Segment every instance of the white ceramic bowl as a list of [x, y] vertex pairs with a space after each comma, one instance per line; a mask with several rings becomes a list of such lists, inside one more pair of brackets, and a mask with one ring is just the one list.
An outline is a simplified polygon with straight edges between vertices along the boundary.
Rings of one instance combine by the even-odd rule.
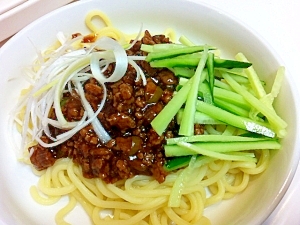
[[[153, 33], [161, 33], [167, 28], [174, 28], [178, 35], [183, 34], [198, 43], [207, 43], [219, 47], [226, 56], [232, 57], [238, 52], [242, 52], [247, 56], [263, 79], [272, 84], [276, 69], [283, 64], [266, 42], [248, 28], [230, 16], [217, 9], [198, 3], [180, 0], [142, 0], [121, 1], [117, 0], [100, 1], [82, 1], [74, 3], [53, 12], [32, 23], [16, 35], [3, 46], [0, 51], [0, 72], [1, 76], [0, 87], [1, 92], [0, 99], [1, 108], [0, 113], [0, 175], [1, 179], [0, 192], [0, 222], [7, 224], [54, 224], [54, 216], [58, 208], [64, 205], [64, 199], [54, 206], [42, 206], [34, 202], [29, 195], [29, 187], [37, 182], [37, 178], [32, 174], [29, 167], [17, 162], [11, 142], [11, 134], [8, 128], [9, 111], [13, 108], [16, 102], [21, 88], [27, 86], [25, 80], [20, 78], [22, 68], [32, 62], [35, 54], [35, 49], [32, 43], [40, 50], [52, 43], [57, 32], [62, 31], [71, 34], [77, 32], [87, 33], [84, 23], [85, 14], [92, 9], [100, 9], [110, 17], [115, 26], [129, 33], [137, 33], [142, 22], [145, 29], [149, 29]], [[293, 177], [299, 158], [298, 150], [300, 146], [299, 141], [299, 104], [294, 85], [287, 74], [279, 97], [276, 101], [276, 107], [278, 112], [289, 124], [287, 137], [282, 141], [282, 149], [275, 153], [270, 165], [266, 172], [252, 180], [249, 187], [241, 194], [232, 199], [205, 209], [205, 215], [211, 219], [212, 223], [217, 225], [240, 224], [261, 224], [269, 216], [285, 193]], [[87, 219], [81, 208], [77, 207], [67, 218], [73, 224], [86, 224]]]

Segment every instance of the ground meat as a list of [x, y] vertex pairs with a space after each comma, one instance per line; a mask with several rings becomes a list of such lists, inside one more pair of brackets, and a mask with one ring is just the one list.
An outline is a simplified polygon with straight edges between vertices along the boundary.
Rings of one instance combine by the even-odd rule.
[[[172, 120], [165, 134], [159, 136], [152, 128], [150, 124], [155, 117], [164, 107], [170, 100], [177, 84], [178, 80], [171, 71], [164, 69], [159, 69], [151, 68], [147, 62], [138, 60], [138, 64], [144, 72], [147, 78], [147, 84], [145, 87], [140, 80], [136, 82], [136, 72], [134, 68], [129, 65], [125, 76], [117, 82], [106, 84], [107, 92], [107, 99], [104, 107], [97, 117], [112, 138], [108, 143], [103, 144], [95, 133], [91, 124], [82, 129], [66, 142], [49, 150], [38, 145], [33, 147], [35, 151], [31, 157], [31, 162], [35, 165], [37, 169], [41, 170], [53, 165], [56, 159], [63, 157], [69, 157], [73, 159], [74, 163], [81, 165], [84, 177], [89, 178], [99, 177], [108, 183], [112, 183], [122, 179], [126, 179], [139, 174], [150, 175], [160, 182], [163, 182], [167, 174], [163, 167], [165, 162], [165, 158], [163, 147], [166, 137], [176, 137], [177, 124]], [[70, 94], [65, 94], [62, 106], [63, 114], [68, 121], [77, 121], [81, 119], [84, 111], [79, 98], [75, 93]], [[85, 96], [95, 111], [103, 98], [103, 87], [97, 83], [96, 79], [91, 79], [84, 84]], [[128, 55], [147, 55], [139, 49], [142, 44], [170, 43], [169, 39], [162, 35], [151, 36], [147, 30], [140, 42], [139, 40], [130, 50], [126, 50]], [[114, 70], [114, 64], [111, 64], [105, 74], [105, 76], [110, 76]], [[51, 129], [52, 134], [58, 135], [66, 131], [52, 128]], [[49, 117], [55, 118], [54, 109]], [[52, 142], [46, 136], [42, 137], [48, 142]]]
[[194, 134], [196, 135], [200, 135], [204, 134], [204, 132], [205, 126], [202, 124], [195, 124], [194, 127]]

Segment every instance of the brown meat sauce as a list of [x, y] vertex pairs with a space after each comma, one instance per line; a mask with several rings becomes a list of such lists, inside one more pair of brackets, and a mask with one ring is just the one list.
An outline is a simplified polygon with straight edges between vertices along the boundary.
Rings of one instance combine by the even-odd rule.
[[[143, 85], [141, 80], [136, 81], [136, 70], [129, 65], [125, 76], [117, 82], [107, 84], [107, 99], [103, 110], [99, 113], [98, 118], [104, 127], [109, 133], [112, 138], [108, 143], [103, 144], [95, 133], [92, 126], [90, 125], [81, 130], [70, 139], [59, 146], [47, 149], [39, 145], [34, 146], [34, 152], [30, 158], [32, 163], [38, 170], [42, 170], [53, 165], [56, 160], [63, 157], [69, 157], [73, 159], [73, 162], [81, 166], [85, 178], [100, 178], [109, 183], [113, 183], [119, 180], [126, 179], [141, 174], [150, 175], [160, 182], [163, 182], [167, 174], [163, 167], [166, 159], [164, 154], [163, 147], [166, 137], [168, 138], [176, 136], [177, 125], [173, 120], [164, 134], [160, 137], [152, 128], [150, 123], [170, 100], [177, 84], [178, 80], [171, 71], [164, 69], [153, 69], [146, 61], [139, 61], [137, 62], [144, 72], [147, 78], [147, 86]], [[77, 121], [82, 118], [84, 111], [79, 96], [75, 93], [65, 95], [62, 101], [62, 108], [65, 118], [69, 121]], [[85, 96], [90, 103], [95, 111], [103, 96], [103, 88], [93, 78], [84, 84]], [[140, 50], [141, 43], [149, 44], [164, 43], [170, 43], [169, 39], [162, 35], [151, 36], [147, 30], [143, 38], [134, 45], [131, 49], [127, 51], [127, 55], [146, 55], [146, 53]], [[65, 131], [55, 128], [51, 129], [52, 134], [57, 135]], [[111, 64], [109, 69], [106, 73], [107, 77], [111, 75], [114, 69], [114, 64]], [[45, 134], [42, 138], [45, 142], [51, 142]], [[49, 116], [55, 118], [54, 112]]]

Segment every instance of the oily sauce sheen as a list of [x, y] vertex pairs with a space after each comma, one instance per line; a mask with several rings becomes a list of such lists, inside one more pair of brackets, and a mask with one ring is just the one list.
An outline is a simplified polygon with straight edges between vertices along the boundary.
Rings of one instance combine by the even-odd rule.
[[[173, 120], [163, 135], [159, 136], [152, 128], [150, 123], [154, 118], [164, 107], [169, 102], [178, 83], [178, 80], [171, 71], [164, 69], [153, 69], [146, 61], [136, 61], [144, 72], [147, 79], [147, 85], [143, 85], [141, 80], [136, 81], [136, 70], [129, 65], [125, 76], [117, 82], [107, 84], [107, 99], [104, 107], [97, 117], [112, 138], [108, 143], [103, 144], [95, 133], [91, 124], [74, 135], [71, 139], [60, 145], [52, 148], [45, 148], [39, 145], [34, 146], [34, 151], [30, 159], [32, 163], [38, 170], [42, 170], [52, 166], [57, 159], [65, 157], [71, 157], [74, 163], [81, 165], [84, 177], [89, 178], [101, 178], [107, 183], [113, 183], [119, 180], [126, 179], [140, 174], [153, 176], [159, 183], [163, 182], [167, 174], [163, 167], [165, 162], [165, 157], [163, 147], [165, 139], [176, 136], [177, 126]], [[82, 118], [84, 111], [79, 97], [74, 90], [74, 93], [69, 93], [64, 96], [61, 103], [64, 116], [69, 121], [77, 121]], [[94, 110], [96, 110], [103, 96], [103, 88], [93, 79], [90, 80], [84, 84], [85, 96], [90, 103]], [[127, 55], [145, 55], [147, 54], [139, 49], [142, 43], [146, 44], [169, 43], [169, 39], [163, 35], [151, 36], [147, 30], [140, 42], [139, 40], [130, 50], [127, 50]], [[54, 136], [62, 133], [65, 131], [51, 127], [51, 131]], [[109, 69], [105, 75], [110, 76], [114, 69], [114, 64], [111, 64]], [[45, 135], [41, 138], [46, 142], [50, 143], [52, 141]], [[55, 114], [53, 109], [50, 117], [55, 119]]]

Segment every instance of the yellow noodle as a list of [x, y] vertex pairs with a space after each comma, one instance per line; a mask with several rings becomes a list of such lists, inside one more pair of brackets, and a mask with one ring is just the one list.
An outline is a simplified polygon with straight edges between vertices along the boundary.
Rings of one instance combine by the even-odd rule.
[[33, 199], [40, 204], [45, 205], [52, 205], [59, 201], [61, 197], [62, 196], [49, 196], [45, 197], [41, 196], [36, 186], [32, 186], [31, 188], [30, 186], [30, 193]]
[[69, 201], [67, 205], [66, 206], [59, 210], [55, 217], [55, 220], [57, 224], [65, 225], [69, 225], [70, 224], [64, 221], [64, 217], [70, 212], [73, 210], [76, 205], [77, 201], [76, 200], [73, 196], [69, 196]]
[[221, 201], [223, 198], [225, 193], [225, 189], [223, 184], [220, 179], [219, 181], [218, 179], [217, 184], [217, 190], [216, 194], [215, 194], [208, 198], [205, 204], [205, 206], [208, 206]]
[[[60, 180], [60, 176], [63, 180], [63, 174], [67, 167], [67, 165], [65, 164], [61, 164], [56, 166], [55, 166], [52, 171], [51, 178], [52, 176], [52, 181], [55, 187], [61, 187], [62, 185], [61, 181]], [[69, 183], [70, 185], [70, 182], [67, 182], [64, 184]], [[61, 173], [62, 171], [62, 175]], [[64, 186], [66, 186], [65, 184]]]
[[96, 213], [93, 213], [93, 220], [95, 224], [112, 225], [118, 225], [122, 224], [123, 225], [127, 225], [138, 224], [141, 220], [149, 215], [154, 211], [157, 209], [155, 208], [147, 210], [139, 211], [133, 216], [129, 216], [128, 219], [118, 220], [112, 220], [104, 221], [97, 215], [99, 215], [99, 211], [96, 211]]
[[104, 26], [112, 26], [112, 24], [110, 20], [107, 16], [107, 15], [102, 12], [103, 11], [97, 10], [92, 10], [86, 15], [85, 19], [85, 23], [88, 28], [93, 32], [95, 33], [103, 27], [100, 27], [100, 28], [95, 25], [95, 23], [93, 23], [93, 18], [94, 20], [96, 16], [97, 17], [104, 23]]
[[103, 180], [99, 179], [96, 179], [95, 183], [98, 190], [105, 196], [112, 199], [116, 199], [119, 198], [117, 195], [108, 189], [106, 184], [105, 184]]
[[71, 195], [75, 197], [78, 202], [83, 208], [85, 211], [89, 216], [91, 219], [92, 215], [93, 209], [96, 207], [90, 203], [78, 190], [75, 191], [73, 191]]
[[209, 219], [204, 216], [200, 219], [200, 220], [194, 223], [193, 225], [211, 225], [211, 223]]
[[51, 167], [47, 169], [45, 173], [45, 174], [42, 175], [40, 180], [39, 184], [44, 186], [45, 187], [51, 187], [51, 179], [52, 181], [51, 174], [54, 167]]
[[195, 209], [199, 212], [197, 213], [196, 213], [195, 217], [192, 222], [192, 223], [196, 223], [196, 221], [201, 221], [204, 216], [203, 217], [204, 210], [206, 199], [206, 197], [204, 197], [205, 199], [204, 201], [202, 193], [198, 192], [196, 192], [194, 193], [195, 197], [194, 200], [196, 200], [197, 206], [195, 206]]
[[81, 169], [78, 167], [73, 167], [74, 171], [76, 175], [82, 182], [85, 186], [86, 187], [96, 196], [99, 198], [102, 198], [103, 195], [95, 185], [95, 180], [91, 179], [86, 179], [83, 177]]
[[[132, 39], [132, 36], [126, 35], [122, 32], [113, 26], [111, 21], [110, 20], [105, 14], [98, 10], [93, 10], [88, 13], [85, 20], [86, 26], [95, 34], [97, 38], [104, 37], [102, 36], [110, 37], [118, 41], [122, 44], [124, 44]], [[102, 26], [96, 26], [95, 19], [97, 19], [98, 18], [102, 24]]]
[[38, 186], [41, 191], [47, 195], [52, 196], [61, 196], [66, 195], [70, 193], [76, 189], [75, 185], [71, 184], [67, 186], [61, 187], [50, 187], [50, 185], [48, 186], [45, 181], [45, 177], [41, 177], [40, 181], [38, 185]]
[[262, 173], [268, 166], [270, 158], [270, 150], [265, 149], [267, 150], [261, 150], [260, 152], [261, 154], [256, 168], [242, 168], [242, 171], [249, 174], [253, 174], [251, 175]]
[[[198, 202], [196, 194], [188, 194], [187, 197], [189, 201], [190, 205], [190, 208], [188, 212], [184, 213], [181, 217], [183, 219], [187, 221], [191, 221], [198, 215], [199, 215], [200, 212], [199, 211]], [[197, 221], [199, 218], [196, 219], [196, 220]]]
[[154, 225], [155, 224], [160, 224], [160, 223], [157, 211], [153, 211], [150, 215], [150, 223]]
[[[138, 198], [135, 197], [137, 196], [133, 196], [127, 193], [128, 192], [123, 190], [119, 188], [112, 184], [108, 184], [107, 186], [109, 190], [110, 190], [121, 198], [129, 202], [136, 204], [146, 204], [150, 202], [148, 201], [152, 201], [152, 199], [144, 196], [143, 195]], [[158, 196], [157, 193], [156, 196]]]
[[[104, 208], [117, 208], [132, 209], [136, 209], [136, 206], [128, 202], [118, 201], [105, 201], [96, 197], [81, 181], [78, 177], [74, 174], [73, 169], [74, 166], [71, 161], [68, 165], [68, 169], [67, 170], [70, 177], [73, 183], [78, 189], [90, 202], [96, 206]], [[167, 201], [167, 197], [157, 197], [150, 202], [140, 205], [140, 210], [154, 207], [163, 203]]]
[[230, 163], [232, 162], [228, 161], [223, 161], [222, 164], [223, 162], [223, 167], [221, 167], [221, 169], [215, 173], [213, 174], [215, 175], [209, 175], [209, 178], [204, 180], [200, 182], [202, 186], [207, 186], [211, 184], [216, 182], [221, 179], [221, 177], [225, 175], [230, 167]]
[[222, 181], [225, 187], [226, 191], [233, 192], [238, 193], [236, 192], [241, 192], [247, 187], [249, 180], [249, 174], [244, 173], [240, 173], [240, 175], [242, 178], [242, 180], [241, 181], [237, 181], [238, 183], [239, 184], [232, 185], [228, 184], [225, 179], [222, 179]]
[[[166, 196], [170, 195], [171, 189], [170, 187], [160, 188], [162, 187], [157, 188], [153, 188], [154, 185], [150, 185], [154, 183], [155, 183], [155, 187], [156, 186], [160, 184], [156, 181], [150, 182], [148, 187], [148, 185], [143, 187], [137, 186], [132, 186], [126, 185], [127, 181], [125, 183], [125, 192], [132, 196], [141, 196], [149, 198], [159, 196]], [[147, 189], [147, 192], [144, 191]]]
[[232, 193], [226, 192], [224, 195], [223, 200], [225, 200], [233, 198], [236, 194], [237, 193]]
[[127, 179], [125, 182], [125, 190], [129, 190], [133, 188], [134, 187], [139, 187], [139, 189], [150, 189], [148, 188], [154, 189], [158, 187], [159, 189], [160, 185], [156, 180], [151, 177], [143, 175], [137, 175], [131, 179]]
[[194, 178], [190, 180], [189, 181], [189, 187], [194, 186], [198, 186], [199, 182], [203, 180], [203, 179], [207, 174], [208, 169], [208, 165], [204, 165], [200, 167], [195, 169], [194, 170], [191, 176], [192, 177]]
[[256, 167], [257, 166], [255, 162], [250, 162], [236, 161], [237, 162], [232, 162], [231, 165], [231, 169], [236, 168], [247, 168], [252, 169]]
[[63, 159], [58, 159], [56, 163], [56, 164], [55, 168], [54, 166], [51, 172], [52, 179], [51, 179], [55, 187], [67, 186], [71, 184], [71, 182], [67, 175], [66, 176], [65, 172], [67, 168], [67, 164], [65, 163], [69, 160]]
[[208, 164], [209, 168], [214, 171], [219, 171], [223, 165], [222, 162], [223, 161], [218, 160], [216, 161], [214, 161]]
[[59, 171], [58, 175], [59, 181], [61, 184], [61, 185], [66, 186], [70, 185], [71, 183], [70, 179], [69, 178], [66, 174], [65, 171]]
[[161, 215], [161, 225], [169, 225], [168, 217], [167, 214], [163, 213]]
[[164, 211], [170, 219], [172, 221], [176, 224], [179, 225], [190, 225], [190, 223], [184, 220], [175, 213], [173, 209], [168, 207], [164, 207]]
[[[47, 172], [45, 171], [47, 170], [43, 170], [39, 171], [34, 168], [30, 161], [29, 157], [28, 156], [28, 161], [29, 161], [31, 165], [30, 164], [33, 174], [35, 174], [35, 175], [40, 177]], [[26, 152], [28, 152], [27, 150]]]
[[96, 32], [95, 33], [99, 39], [99, 37], [104, 37], [104, 36], [112, 38], [120, 42], [125, 41], [126, 39], [123, 33], [113, 27], [105, 27], [100, 30], [99, 30]]
[[188, 213], [189, 211], [190, 210], [179, 207], [172, 207], [172, 208], [177, 215], [182, 217], [184, 215]]
[[169, 28], [165, 30], [164, 35], [168, 37], [169, 37], [169, 38], [171, 42], [175, 42], [176, 40], [176, 33], [174, 29]]

